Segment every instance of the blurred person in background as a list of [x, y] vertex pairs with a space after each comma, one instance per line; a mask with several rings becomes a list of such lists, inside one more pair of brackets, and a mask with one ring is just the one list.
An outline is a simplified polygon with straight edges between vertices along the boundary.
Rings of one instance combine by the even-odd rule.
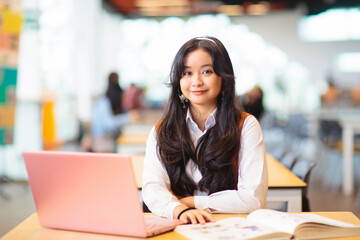
[[356, 107], [360, 107], [360, 86], [356, 86], [358, 87], [353, 88], [351, 92], [351, 96], [353, 105]]
[[335, 85], [333, 81], [329, 81], [327, 91], [323, 94], [321, 96], [321, 103], [322, 107], [333, 107], [337, 104], [340, 97], [340, 92], [339, 88]]
[[[319, 125], [320, 123], [320, 139], [327, 145], [332, 146], [338, 142], [341, 139], [342, 135], [342, 129], [338, 121], [330, 120], [320, 120]], [[336, 84], [334, 82], [332, 77], [329, 77], [328, 82], [328, 87], [327, 91], [323, 94], [321, 96], [321, 107], [324, 108], [334, 108], [339, 106], [340, 94], [340, 90]]]
[[264, 112], [263, 99], [263, 93], [262, 89], [258, 86], [254, 86], [252, 89], [240, 97], [240, 100], [243, 106], [245, 111], [251, 114], [252, 114], [259, 122]]
[[133, 83], [131, 83], [129, 87], [124, 91], [122, 101], [123, 99], [123, 106], [124, 110], [128, 110], [139, 109], [142, 107], [143, 103], [143, 89], [140, 88]]
[[91, 120], [91, 151], [98, 152], [116, 152], [116, 139], [120, 136], [122, 127], [127, 124], [133, 123], [134, 121], [138, 120], [138, 113], [135, 111], [125, 112], [123, 108], [122, 102], [123, 92], [119, 84], [119, 78], [117, 73], [111, 72], [108, 78], [108, 85], [105, 96], [100, 97], [94, 102]]

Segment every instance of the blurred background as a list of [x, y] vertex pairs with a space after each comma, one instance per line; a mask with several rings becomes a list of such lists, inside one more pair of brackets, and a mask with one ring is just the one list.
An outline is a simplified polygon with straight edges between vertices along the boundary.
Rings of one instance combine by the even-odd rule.
[[[360, 179], [359, 153], [360, 109], [360, 2], [356, 0], [271, 0], [267, 1], [219, 0], [0, 0], [0, 206], [1, 224], [6, 221], [0, 236], [8, 231], [35, 210], [27, 184], [27, 176], [21, 152], [25, 150], [58, 150], [87, 151], [85, 138], [90, 135], [91, 117], [94, 101], [105, 93], [109, 72], [118, 72], [121, 89], [128, 89], [132, 83], [142, 90], [143, 96], [140, 111], [140, 124], [130, 126], [123, 132], [149, 128], [158, 121], [168, 98], [169, 90], [166, 86], [172, 61], [177, 51], [183, 43], [191, 38], [201, 36], [213, 36], [222, 40], [230, 55], [236, 76], [236, 92], [245, 106], [251, 102], [251, 92], [256, 88], [261, 89], [261, 110], [258, 118], [263, 129], [266, 151], [280, 159], [288, 151], [315, 164], [309, 194], [311, 210], [349, 210], [360, 215], [360, 198], [358, 194]], [[343, 129], [345, 120], [339, 116], [349, 117], [352, 123], [350, 147], [353, 163], [351, 167], [353, 182], [350, 190], [344, 191], [342, 166], [344, 158]], [[341, 199], [332, 204], [329, 199]], [[19, 210], [18, 205], [23, 205], [24, 211]]]

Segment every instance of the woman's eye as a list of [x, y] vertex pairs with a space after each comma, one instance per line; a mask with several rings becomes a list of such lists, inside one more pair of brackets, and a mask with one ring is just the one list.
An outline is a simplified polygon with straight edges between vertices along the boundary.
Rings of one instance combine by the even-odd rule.
[[184, 72], [183, 74], [184, 76], [189, 75], [191, 75], [191, 72]]
[[213, 72], [210, 70], [206, 70], [202, 72], [204, 73], [202, 74], [209, 74]]

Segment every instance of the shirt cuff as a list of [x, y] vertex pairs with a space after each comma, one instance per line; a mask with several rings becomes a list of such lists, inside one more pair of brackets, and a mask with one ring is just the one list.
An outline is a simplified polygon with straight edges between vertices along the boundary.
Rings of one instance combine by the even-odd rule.
[[179, 202], [171, 202], [171, 204], [170, 202], [166, 208], [165, 213], [163, 216], [169, 219], [173, 219], [173, 217], [174, 209], [178, 206], [182, 204]]
[[196, 208], [201, 209], [206, 211], [211, 212], [210, 209], [210, 197], [208, 196], [194, 196], [194, 204]]

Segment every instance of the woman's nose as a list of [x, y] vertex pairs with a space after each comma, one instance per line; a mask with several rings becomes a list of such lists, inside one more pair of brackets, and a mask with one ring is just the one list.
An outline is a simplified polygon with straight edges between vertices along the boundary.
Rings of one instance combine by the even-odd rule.
[[199, 74], [194, 74], [192, 84], [192, 86], [201, 86], [203, 85], [202, 76]]

